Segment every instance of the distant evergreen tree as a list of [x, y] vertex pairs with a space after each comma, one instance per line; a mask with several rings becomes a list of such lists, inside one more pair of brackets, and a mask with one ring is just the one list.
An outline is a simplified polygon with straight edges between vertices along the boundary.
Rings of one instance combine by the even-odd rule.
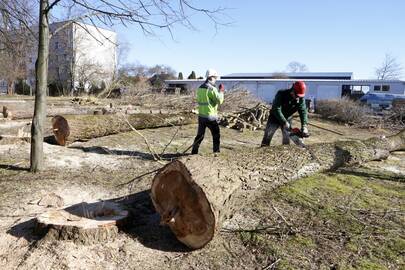
[[196, 79], [197, 78], [195, 72], [196, 71], [192, 71], [190, 75], [189, 74], [188, 79]]
[[179, 80], [183, 80], [183, 73], [181, 72], [179, 72], [178, 77]]

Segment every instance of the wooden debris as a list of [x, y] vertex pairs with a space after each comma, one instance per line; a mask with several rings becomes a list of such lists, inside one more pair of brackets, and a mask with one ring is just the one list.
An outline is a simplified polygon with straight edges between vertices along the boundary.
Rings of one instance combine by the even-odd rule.
[[76, 97], [72, 98], [71, 102], [75, 104], [84, 105], [101, 105], [101, 102], [98, 101], [97, 98], [91, 97]]
[[254, 130], [264, 128], [266, 124], [267, 119], [270, 113], [270, 108], [264, 104], [259, 103], [252, 108], [245, 108], [241, 111], [232, 113], [227, 113], [222, 115], [219, 122], [223, 127], [235, 129], [243, 132], [245, 130]]
[[41, 206], [50, 207], [61, 207], [64, 205], [64, 201], [63, 198], [56, 194], [52, 192], [52, 193], [47, 194], [40, 199], [37, 203], [37, 205]]

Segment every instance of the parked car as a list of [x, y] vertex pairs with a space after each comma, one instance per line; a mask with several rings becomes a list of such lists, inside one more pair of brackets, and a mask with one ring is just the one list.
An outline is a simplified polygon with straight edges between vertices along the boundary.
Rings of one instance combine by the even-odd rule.
[[392, 103], [394, 99], [405, 99], [405, 95], [392, 94], [376, 93], [367, 93], [359, 99], [362, 102], [367, 104], [373, 108], [378, 109], [389, 109], [392, 107]]

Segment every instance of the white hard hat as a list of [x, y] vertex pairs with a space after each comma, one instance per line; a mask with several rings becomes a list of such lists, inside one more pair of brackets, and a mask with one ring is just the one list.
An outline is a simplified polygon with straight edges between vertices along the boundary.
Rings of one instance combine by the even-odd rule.
[[220, 76], [219, 75], [217, 71], [213, 69], [212, 70], [211, 68], [207, 70], [206, 74], [206, 78], [213, 77], [217, 77], [219, 79]]

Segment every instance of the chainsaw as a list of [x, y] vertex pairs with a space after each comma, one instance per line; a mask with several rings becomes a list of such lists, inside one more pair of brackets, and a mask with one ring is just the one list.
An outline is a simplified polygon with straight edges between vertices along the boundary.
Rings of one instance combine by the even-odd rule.
[[306, 146], [304, 143], [304, 138], [310, 137], [309, 136], [309, 134], [307, 133], [302, 132], [302, 130], [298, 128], [293, 128], [289, 130], [289, 136], [292, 141], [297, 145], [301, 147], [306, 148]]
[[320, 161], [312, 150], [304, 144], [304, 138], [306, 138], [310, 136], [310, 134], [302, 132], [303, 131], [298, 128], [293, 128], [289, 130], [288, 129], [290, 139], [297, 145], [308, 150], [313, 159], [317, 161], [318, 163], [322, 163]]

